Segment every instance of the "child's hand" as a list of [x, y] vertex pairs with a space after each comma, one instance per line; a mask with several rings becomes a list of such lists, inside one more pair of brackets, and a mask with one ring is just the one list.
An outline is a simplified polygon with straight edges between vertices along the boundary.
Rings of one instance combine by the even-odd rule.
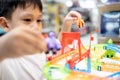
[[[83, 20], [80, 18], [82, 18], [80, 14], [81, 13], [79, 13], [75, 11], [70, 11], [67, 15], [64, 20], [63, 25], [62, 31], [67, 31], [67, 32], [71, 31], [71, 27], [73, 23], [79, 24], [78, 25], [79, 28], [80, 26], [80, 21], [79, 23], [80, 19]], [[82, 24], [84, 24], [83, 21]]]
[[4, 58], [9, 57], [13, 57], [22, 56], [28, 54], [32, 54], [38, 52], [42, 52], [47, 50], [47, 47], [44, 39], [42, 35], [39, 31], [33, 31], [32, 29], [24, 27], [19, 27], [17, 28], [16, 28], [7, 33], [0, 38], [0, 55], [4, 56], [2, 57]]
[[71, 31], [71, 27], [73, 23], [76, 23], [79, 28], [84, 25], [84, 21], [82, 21], [82, 17], [81, 14], [75, 11], [70, 11], [66, 16], [64, 20], [62, 28], [58, 38], [59, 38], [60, 42], [61, 40], [61, 33], [64, 32], [70, 32]]

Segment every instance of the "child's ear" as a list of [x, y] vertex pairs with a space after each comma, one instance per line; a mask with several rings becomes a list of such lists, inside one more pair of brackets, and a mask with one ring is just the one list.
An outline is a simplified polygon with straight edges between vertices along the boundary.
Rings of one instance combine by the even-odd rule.
[[0, 17], [0, 28], [1, 26], [4, 30], [4, 31], [8, 32], [9, 31], [9, 27], [7, 26], [7, 22], [8, 20], [4, 17]]

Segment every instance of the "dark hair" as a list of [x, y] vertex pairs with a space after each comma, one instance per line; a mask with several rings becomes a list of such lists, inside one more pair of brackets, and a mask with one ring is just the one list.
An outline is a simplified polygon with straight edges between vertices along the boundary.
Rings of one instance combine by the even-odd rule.
[[27, 4], [28, 6], [33, 5], [35, 9], [36, 6], [39, 7], [39, 10], [42, 11], [42, 7], [43, 9], [41, 0], [0, 0], [0, 17], [2, 17], [2, 16], [7, 18], [10, 19], [11, 19], [12, 14], [18, 6], [19, 7], [20, 7], [24, 9], [25, 7], [26, 9]]

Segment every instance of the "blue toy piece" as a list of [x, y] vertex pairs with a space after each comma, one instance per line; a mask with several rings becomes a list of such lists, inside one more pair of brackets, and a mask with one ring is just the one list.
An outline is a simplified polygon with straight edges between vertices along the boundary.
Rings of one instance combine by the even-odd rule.
[[118, 46], [113, 44], [109, 44], [106, 46], [105, 47], [106, 50], [110, 49], [115, 51], [119, 53], [120, 53], [120, 46]]
[[70, 66], [67, 62], [65, 65], [66, 68], [70, 70]]
[[61, 49], [61, 45], [59, 41], [56, 37], [55, 33], [53, 32], [49, 32], [48, 37], [45, 39], [47, 44], [48, 51], [45, 53], [48, 54], [50, 50], [51, 51], [54, 53], [52, 54], [56, 54], [57, 51]]
[[120, 72], [115, 72], [117, 73], [112, 74], [106, 77], [113, 77], [114, 79], [114, 77], [119, 79], [116, 80], [120, 80]]

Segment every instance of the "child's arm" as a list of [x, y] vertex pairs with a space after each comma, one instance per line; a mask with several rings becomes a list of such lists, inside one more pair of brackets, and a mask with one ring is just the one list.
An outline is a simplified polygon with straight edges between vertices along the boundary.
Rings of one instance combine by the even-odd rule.
[[20, 27], [16, 28], [11, 31], [0, 37], [0, 60], [2, 60], [6, 58], [17, 57], [29, 54], [32, 54], [38, 52], [46, 51], [47, 47], [46, 48], [46, 43], [42, 35], [42, 34], [39, 33], [39, 31], [33, 31], [32, 29], [24, 27]]
[[76, 21], [77, 23], [77, 20], [82, 18], [80, 14], [81, 13], [79, 13], [75, 11], [70, 11], [66, 16], [64, 20], [63, 25], [61, 31], [59, 35], [59, 39], [61, 40], [61, 33], [64, 32], [70, 32], [71, 31], [71, 27], [73, 23], [76, 23], [77, 25]]

